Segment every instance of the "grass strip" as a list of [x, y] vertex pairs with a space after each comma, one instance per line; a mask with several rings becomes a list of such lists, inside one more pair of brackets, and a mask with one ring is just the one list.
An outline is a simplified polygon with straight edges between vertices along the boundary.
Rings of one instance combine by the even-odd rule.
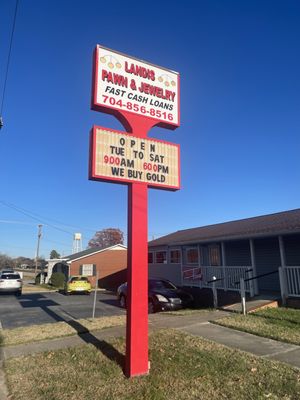
[[240, 314], [232, 314], [231, 316], [216, 320], [214, 323], [224, 326], [260, 336], [265, 337], [284, 342], [293, 344], [300, 345], [300, 310], [285, 308], [270, 308], [248, 314], [244, 316]]
[[[56, 338], [74, 335], [116, 326], [125, 325], [126, 320], [126, 316], [113, 316], [109, 317], [103, 317], [92, 319], [80, 319], [70, 323], [62, 321], [63, 322], [50, 323], [39, 325], [33, 325], [26, 327], [22, 327], [2, 330], [2, 341], [0, 335], [0, 346], [8, 346], [22, 344]], [[210, 309], [186, 309], [170, 312], [165, 312], [163, 314], [179, 316], [195, 315], [210, 311]]]
[[111, 317], [103, 317], [92, 319], [80, 319], [75, 321], [75, 323], [70, 322], [70, 323], [64, 321], [39, 325], [34, 325], [26, 327], [22, 327], [11, 329], [2, 329], [2, 343], [0, 337], [0, 345], [5, 346], [22, 344], [73, 335], [111, 327], [115, 326], [124, 325], [126, 320], [126, 316], [113, 316]]
[[197, 337], [187, 335], [177, 331], [169, 330], [155, 333], [150, 336], [150, 350], [151, 370], [149, 375], [130, 379], [125, 378], [122, 371], [124, 361], [125, 343], [124, 339], [113, 339], [109, 341], [99, 341], [96, 348], [92, 345], [88, 345], [9, 360], [5, 362], [5, 369], [10, 398], [17, 400], [25, 399], [36, 400], [73, 400], [81, 398], [87, 400], [190, 400], [217, 400], [222, 399], [257, 400], [261, 399], [282, 400], [300, 400], [300, 371], [278, 362], [258, 358]]

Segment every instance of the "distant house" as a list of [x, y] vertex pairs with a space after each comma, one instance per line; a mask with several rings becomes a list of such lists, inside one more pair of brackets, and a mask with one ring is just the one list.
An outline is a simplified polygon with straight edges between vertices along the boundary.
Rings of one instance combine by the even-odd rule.
[[[218, 279], [217, 284], [220, 289], [238, 291], [240, 278], [260, 277], [251, 281], [247, 281], [247, 290], [257, 294], [264, 292], [279, 292], [284, 289], [288, 296], [300, 297], [300, 209], [206, 226], [178, 231], [149, 242], [149, 275], [165, 277], [179, 285], [197, 286], [201, 288], [211, 287], [211, 281], [214, 276]], [[280, 271], [284, 286], [280, 285], [279, 266], [283, 268], [283, 273]]]
[[61, 272], [65, 274], [66, 278], [73, 275], [84, 275], [88, 277], [94, 287], [96, 280], [96, 272], [98, 275], [98, 286], [103, 288], [114, 289], [126, 280], [127, 260], [127, 248], [123, 245], [119, 244], [102, 249], [98, 247], [89, 249], [58, 259], [51, 259], [47, 260], [48, 264], [48, 270], [47, 283], [50, 279], [53, 272]]

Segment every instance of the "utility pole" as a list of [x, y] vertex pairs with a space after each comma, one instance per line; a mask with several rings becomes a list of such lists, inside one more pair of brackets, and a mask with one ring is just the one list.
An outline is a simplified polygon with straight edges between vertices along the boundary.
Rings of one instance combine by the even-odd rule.
[[42, 226], [44, 225], [39, 224], [38, 227], [38, 235], [37, 248], [36, 252], [35, 267], [35, 278], [37, 274], [38, 263], [39, 253], [40, 240], [42, 235]]

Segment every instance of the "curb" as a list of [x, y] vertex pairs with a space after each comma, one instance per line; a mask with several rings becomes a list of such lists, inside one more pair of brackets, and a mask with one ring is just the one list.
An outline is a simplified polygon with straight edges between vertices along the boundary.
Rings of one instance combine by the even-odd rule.
[[7, 400], [8, 398], [8, 390], [6, 384], [5, 378], [5, 374], [3, 368], [3, 358], [4, 360], [3, 352], [3, 348], [0, 348], [0, 400]]

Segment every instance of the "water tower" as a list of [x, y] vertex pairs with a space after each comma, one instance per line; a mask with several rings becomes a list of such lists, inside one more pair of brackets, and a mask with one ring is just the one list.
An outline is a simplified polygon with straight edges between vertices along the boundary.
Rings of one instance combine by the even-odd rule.
[[82, 251], [82, 237], [81, 233], [74, 233], [73, 242], [73, 247], [72, 254], [77, 253], [81, 251]]

